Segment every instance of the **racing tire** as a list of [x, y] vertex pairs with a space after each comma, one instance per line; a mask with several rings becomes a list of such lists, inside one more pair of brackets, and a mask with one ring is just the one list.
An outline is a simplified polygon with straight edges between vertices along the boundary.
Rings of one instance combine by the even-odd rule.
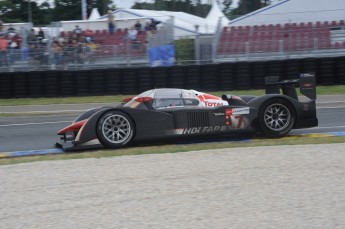
[[287, 100], [276, 98], [278, 99], [273, 99], [269, 100], [262, 105], [259, 111], [259, 116], [258, 116], [261, 133], [268, 137], [275, 138], [279, 138], [284, 136], [289, 133], [293, 126], [295, 122], [295, 112], [293, 107]]
[[125, 146], [129, 144], [132, 140], [134, 136], [135, 126], [134, 128], [134, 123], [128, 115], [123, 112], [119, 111], [109, 111], [102, 115], [97, 124], [96, 128], [97, 128], [96, 132], [99, 140], [104, 147], [109, 148], [117, 148]]

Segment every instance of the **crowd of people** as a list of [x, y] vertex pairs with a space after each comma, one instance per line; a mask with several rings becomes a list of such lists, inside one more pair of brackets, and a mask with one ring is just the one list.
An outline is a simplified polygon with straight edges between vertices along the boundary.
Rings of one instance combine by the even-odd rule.
[[[0, 67], [6, 67], [14, 64], [18, 60], [25, 58], [33, 69], [45, 65], [52, 64], [65, 67], [70, 63], [86, 63], [91, 55], [92, 50], [98, 46], [93, 41], [91, 31], [82, 31], [77, 25], [73, 32], [73, 36], [66, 39], [59, 37], [54, 38], [51, 40], [47, 39], [44, 32], [41, 27], [37, 31], [33, 28], [26, 32], [26, 39], [24, 42], [20, 34], [10, 24], [7, 30], [4, 31], [2, 22], [0, 25]], [[27, 45], [25, 49], [20, 48], [25, 41]]]
[[15, 60], [15, 56], [14, 54], [16, 51], [21, 49], [22, 39], [21, 37], [14, 27], [11, 25], [6, 29], [8, 30], [4, 30], [2, 21], [0, 21], [0, 67], [2, 66], [6, 66], [13, 62]]
[[[12, 25], [8, 25], [6, 31], [4, 28], [3, 23], [0, 19], [0, 67], [5, 66], [10, 66], [17, 60], [24, 58], [28, 61], [31, 67], [51, 64], [62, 67], [66, 69], [70, 63], [84, 64], [91, 61], [92, 53], [96, 51], [99, 46], [92, 30], [82, 30], [80, 26], [76, 25], [74, 29], [69, 36], [60, 36], [47, 39], [42, 28], [36, 29], [33, 28], [26, 32], [25, 36], [25, 40], [23, 40], [19, 33]], [[152, 19], [143, 26], [139, 19], [128, 29], [126, 34], [122, 38], [123, 43], [137, 44], [141, 42], [138, 38], [138, 34], [141, 32], [145, 32], [148, 39], [157, 31], [157, 25], [161, 22]], [[109, 36], [112, 36], [115, 32], [117, 28], [114, 16], [110, 10], [108, 13], [108, 22]], [[21, 49], [24, 41], [26, 44], [25, 49]]]
[[[143, 26], [139, 20], [137, 20], [135, 24], [127, 30], [127, 33], [123, 39], [126, 42], [130, 41], [132, 43], [136, 43], [137, 41], [137, 36], [139, 31], [145, 31], [147, 34], [148, 38], [150, 38], [156, 33], [157, 27], [157, 25], [161, 22], [152, 18], [151, 20], [150, 18], [150, 22], [146, 22], [145, 27]], [[115, 33], [117, 27], [115, 17], [112, 11], [110, 9], [107, 14], [108, 22], [108, 30], [110, 34], [114, 34], [114, 31]]]

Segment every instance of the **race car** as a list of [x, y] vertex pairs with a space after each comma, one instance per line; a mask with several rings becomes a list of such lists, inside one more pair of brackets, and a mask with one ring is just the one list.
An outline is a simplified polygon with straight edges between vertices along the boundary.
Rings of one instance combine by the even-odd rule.
[[[159, 139], [181, 138], [195, 136], [220, 135], [243, 133], [258, 133], [271, 138], [278, 138], [287, 135], [291, 129], [314, 127], [318, 125], [318, 120], [316, 114], [316, 86], [314, 74], [300, 74], [300, 79], [279, 81], [279, 77], [265, 77], [266, 92], [263, 96], [237, 96], [229, 94], [225, 94], [220, 97], [190, 89], [163, 88], [148, 90], [132, 98], [125, 98], [122, 104], [112, 107], [100, 107], [89, 110], [82, 114], [70, 125], [57, 132], [61, 137], [61, 141], [54, 145], [67, 150], [80, 148], [91, 143], [100, 144], [107, 148], [117, 148], [127, 146], [134, 142]], [[300, 86], [300, 92], [308, 99], [299, 102], [296, 87]]]

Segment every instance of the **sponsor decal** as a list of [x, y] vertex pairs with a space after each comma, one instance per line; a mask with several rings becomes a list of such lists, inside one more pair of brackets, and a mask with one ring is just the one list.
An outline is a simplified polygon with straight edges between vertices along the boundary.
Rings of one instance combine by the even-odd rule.
[[230, 108], [225, 110], [227, 116], [228, 115], [234, 115], [245, 114], [249, 114], [250, 112], [250, 108], [248, 107], [244, 107], [242, 108]]
[[213, 113], [214, 116], [225, 116], [225, 113], [221, 112], [216, 112], [218, 113]]
[[175, 134], [183, 134], [184, 129], [175, 129]]
[[219, 97], [208, 94], [199, 94], [198, 97], [198, 99], [202, 102], [203, 106], [210, 107], [214, 107], [219, 106], [228, 105], [228, 102], [227, 102], [223, 100]]
[[218, 126], [214, 126], [196, 127], [180, 129], [175, 129], [174, 132], [175, 134], [180, 135], [202, 134], [209, 133], [217, 132], [221, 132], [233, 130], [244, 129], [248, 126], [248, 119], [242, 116], [238, 115], [239, 116], [231, 116], [229, 120], [227, 121], [226, 125]]
[[203, 101], [204, 105], [204, 106], [209, 107], [222, 106], [223, 104], [224, 103], [217, 102], [207, 101]]

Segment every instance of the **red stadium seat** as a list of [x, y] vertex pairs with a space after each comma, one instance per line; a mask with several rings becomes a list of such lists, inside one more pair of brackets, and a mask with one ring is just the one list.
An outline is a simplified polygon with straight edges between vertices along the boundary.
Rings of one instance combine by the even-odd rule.
[[242, 53], [246, 52], [246, 43], [248, 42], [249, 46], [249, 50], [251, 53], [258, 52], [277, 52], [281, 51], [280, 49], [281, 39], [283, 42], [283, 50], [288, 51], [300, 51], [317, 49], [338, 48], [345, 47], [345, 42], [332, 45], [331, 42], [331, 36], [329, 27], [334, 26], [336, 24], [345, 26], [345, 20], [340, 20], [342, 21], [322, 22], [318, 21], [314, 23], [310, 22], [293, 23], [260, 25], [246, 26], [234, 26], [223, 28], [220, 37], [220, 42], [216, 52], [226, 55], [230, 53], [233, 54]]

